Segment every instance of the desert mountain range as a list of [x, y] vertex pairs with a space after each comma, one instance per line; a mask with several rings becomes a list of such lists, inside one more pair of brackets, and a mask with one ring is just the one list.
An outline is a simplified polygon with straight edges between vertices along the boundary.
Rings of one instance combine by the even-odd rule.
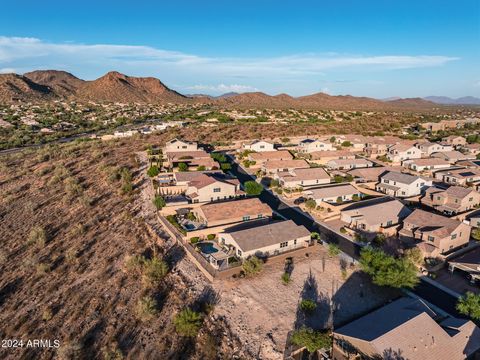
[[[227, 107], [252, 108], [337, 109], [346, 110], [383, 110], [406, 109], [431, 109], [439, 106], [440, 101], [436, 98], [428, 99], [417, 98], [380, 100], [366, 97], [342, 96], [334, 96], [323, 93], [318, 93], [305, 96], [295, 97], [285, 94], [281, 94], [272, 96], [261, 92], [254, 92], [238, 94], [230, 93], [217, 97], [197, 95], [193, 96], [185, 96], [169, 88], [158, 79], [153, 77], [132, 77], [113, 71], [95, 80], [90, 81], [82, 80], [67, 72], [55, 70], [37, 70], [23, 75], [13, 74], [0, 74], [0, 102], [4, 103], [19, 102], [39, 102], [63, 99], [67, 100], [107, 102], [136, 103], [212, 103]], [[447, 104], [456, 104], [448, 101]]]

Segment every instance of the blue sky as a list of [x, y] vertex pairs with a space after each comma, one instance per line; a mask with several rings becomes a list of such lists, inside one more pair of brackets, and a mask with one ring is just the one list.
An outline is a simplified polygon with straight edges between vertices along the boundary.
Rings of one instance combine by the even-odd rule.
[[463, 96], [467, 95], [480, 96], [480, 2], [476, 0], [372, 1], [368, 0], [280, 1], [261, 0], [223, 1], [74, 1], [29, 1], [15, 0], [2, 4], [0, 15], [0, 72], [24, 72], [35, 69], [60, 69], [69, 71], [82, 78], [93, 79], [113, 69], [134, 76], [156, 76], [169, 86], [184, 93], [201, 93], [218, 94], [230, 91], [263, 91], [271, 94], [284, 93], [303, 95], [321, 91], [333, 94], [348, 94], [381, 98], [393, 96], [411, 97], [432, 95]]

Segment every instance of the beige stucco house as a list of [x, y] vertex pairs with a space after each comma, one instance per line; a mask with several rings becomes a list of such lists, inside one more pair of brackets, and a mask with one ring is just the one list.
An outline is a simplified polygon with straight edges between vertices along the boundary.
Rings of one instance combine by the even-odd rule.
[[251, 142], [243, 144], [243, 147], [242, 145], [243, 150], [249, 150], [257, 152], [276, 151], [276, 150], [273, 143], [262, 140], [255, 140]]
[[274, 179], [279, 181], [280, 186], [287, 188], [295, 188], [312, 186], [316, 185], [329, 184], [331, 180], [330, 175], [322, 168], [300, 168], [285, 172], [279, 172], [274, 175]]
[[314, 139], [305, 139], [300, 141], [297, 147], [297, 151], [301, 153], [309, 153], [317, 151], [332, 151], [336, 150], [335, 148], [330, 141], [326, 140]]
[[427, 206], [431, 207], [440, 212], [450, 215], [464, 212], [476, 208], [480, 203], [480, 194], [472, 188], [467, 188], [459, 186], [451, 186], [447, 189], [441, 189], [436, 187], [432, 187], [426, 190], [425, 195], [421, 198], [421, 203]]
[[410, 197], [420, 195], [430, 186], [432, 186], [432, 181], [423, 177], [392, 171], [390, 171], [380, 176], [380, 182], [376, 186], [376, 190], [390, 196], [399, 197]]
[[218, 237], [221, 244], [232, 246], [235, 250], [235, 254], [239, 257], [245, 259], [251, 256], [266, 257], [277, 255], [287, 251], [293, 250], [308, 246], [311, 241], [310, 232], [303, 226], [296, 225], [291, 219], [286, 221], [276, 222], [265, 225], [253, 227], [241, 230], [220, 233]]
[[170, 152], [191, 151], [196, 151], [198, 150], [198, 146], [196, 142], [192, 142], [184, 141], [176, 138], [167, 142], [164, 148], [164, 153]]

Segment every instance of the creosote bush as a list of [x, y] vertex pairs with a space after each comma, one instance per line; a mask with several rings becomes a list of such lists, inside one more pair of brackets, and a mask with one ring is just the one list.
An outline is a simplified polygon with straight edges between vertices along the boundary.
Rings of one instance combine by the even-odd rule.
[[176, 315], [174, 319], [174, 323], [176, 331], [181, 335], [188, 337], [194, 337], [197, 335], [200, 328], [202, 324], [202, 318], [201, 314], [194, 311], [188, 308], [183, 310]]
[[45, 246], [47, 240], [47, 236], [46, 232], [43, 227], [39, 226], [36, 226], [31, 229], [29, 235], [27, 244], [30, 245], [35, 244], [37, 247], [42, 248]]
[[136, 313], [139, 319], [144, 320], [149, 320], [153, 318], [157, 313], [158, 312], [157, 307], [157, 303], [155, 299], [150, 296], [146, 295], [138, 300], [136, 308]]
[[263, 268], [263, 261], [257, 257], [255, 256], [251, 256], [251, 257], [243, 261], [242, 268], [246, 276], [253, 276], [261, 272]]

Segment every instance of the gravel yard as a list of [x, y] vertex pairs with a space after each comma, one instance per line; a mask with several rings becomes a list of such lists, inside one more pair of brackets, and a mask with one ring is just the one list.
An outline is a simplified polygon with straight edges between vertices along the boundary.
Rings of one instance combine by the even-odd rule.
[[[303, 325], [319, 329], [330, 327], [332, 314], [334, 326], [338, 326], [347, 321], [373, 309], [396, 296], [395, 292], [372, 285], [367, 277], [337, 257], [330, 257], [326, 249], [316, 245], [308, 257], [295, 258], [291, 281], [287, 286], [280, 281], [284, 266], [283, 262], [266, 264], [262, 273], [255, 278], [218, 281], [213, 285], [222, 297], [215, 309], [215, 315], [225, 317], [230, 326], [250, 353], [254, 354], [263, 359], [282, 359], [286, 345], [288, 332]], [[298, 308], [300, 301], [307, 298], [315, 300], [318, 304], [315, 312], [306, 318]]]

